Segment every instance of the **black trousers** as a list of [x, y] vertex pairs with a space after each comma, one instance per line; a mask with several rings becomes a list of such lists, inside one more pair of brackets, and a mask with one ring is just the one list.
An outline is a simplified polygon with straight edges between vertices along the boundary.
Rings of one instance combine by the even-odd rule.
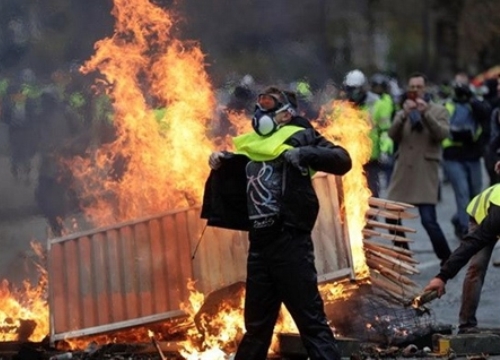
[[265, 360], [272, 337], [273, 331], [282, 302], [286, 306], [297, 326], [303, 343], [311, 360], [335, 360], [340, 359], [340, 354], [337, 348], [332, 331], [327, 322], [322, 299], [319, 293], [317, 283], [317, 274], [314, 262], [314, 252], [310, 233], [291, 228], [285, 227], [277, 235], [258, 238], [251, 235], [247, 266], [247, 274], [245, 308], [244, 312], [246, 332], [238, 349], [235, 360]]

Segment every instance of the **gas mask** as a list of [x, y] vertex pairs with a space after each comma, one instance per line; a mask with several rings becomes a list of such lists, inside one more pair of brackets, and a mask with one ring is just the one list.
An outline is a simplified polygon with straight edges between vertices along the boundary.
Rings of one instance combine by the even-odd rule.
[[267, 136], [275, 132], [279, 128], [279, 124], [275, 120], [276, 113], [273, 111], [268, 111], [264, 110], [257, 106], [256, 107], [252, 121], [252, 126], [256, 133], [262, 136]]
[[366, 97], [366, 93], [363, 89], [362, 87], [346, 86], [344, 86], [344, 90], [346, 94], [347, 99], [353, 103], [357, 105], [358, 105], [362, 104]]
[[252, 119], [252, 126], [255, 132], [261, 136], [268, 136], [272, 134], [279, 129], [281, 125], [276, 121], [276, 115], [282, 112], [287, 111], [293, 115], [291, 116], [295, 115], [295, 111], [290, 103], [282, 104], [284, 103], [277, 102], [275, 108], [266, 110], [258, 102], [256, 105], [253, 118]]

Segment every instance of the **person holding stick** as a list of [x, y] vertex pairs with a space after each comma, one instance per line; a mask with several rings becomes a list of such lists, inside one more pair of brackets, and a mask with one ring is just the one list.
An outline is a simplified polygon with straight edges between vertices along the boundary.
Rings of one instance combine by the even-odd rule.
[[[481, 292], [489, 262], [495, 245], [500, 235], [500, 184], [496, 184], [484, 190], [472, 199], [467, 208], [467, 212], [470, 216], [469, 231], [465, 236], [460, 245], [442, 266], [439, 273], [429, 282], [423, 291], [436, 291], [439, 298], [445, 293], [445, 285], [448, 280], [453, 278], [470, 260], [470, 264], [467, 270], [463, 285], [462, 300], [459, 316], [459, 333], [475, 332], [477, 325], [476, 312], [480, 300]], [[495, 171], [500, 172], [500, 161], [495, 164]]]

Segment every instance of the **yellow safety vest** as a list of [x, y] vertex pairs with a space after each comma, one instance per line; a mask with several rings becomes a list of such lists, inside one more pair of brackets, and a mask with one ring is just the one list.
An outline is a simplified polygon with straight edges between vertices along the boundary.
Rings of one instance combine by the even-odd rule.
[[264, 137], [259, 135], [255, 132], [252, 132], [232, 138], [236, 149], [235, 153], [244, 155], [254, 161], [269, 161], [275, 159], [284, 152], [294, 147], [283, 143], [292, 135], [299, 131], [304, 130], [304, 128], [290, 125], [280, 128], [275, 132], [269, 136]]
[[[452, 139], [448, 137], [442, 141], [442, 148], [446, 148], [454, 146], [463, 146], [462, 142], [453, 141]], [[445, 102], [445, 107], [448, 111], [451, 117], [455, 110], [455, 105], [451, 102]], [[474, 135], [474, 142], [477, 141], [482, 133], [482, 128], [480, 125]]]
[[472, 199], [468, 205], [466, 210], [469, 215], [474, 218], [477, 223], [480, 224], [488, 214], [489, 205], [494, 204], [500, 206], [500, 184], [496, 184], [484, 190], [479, 194]]

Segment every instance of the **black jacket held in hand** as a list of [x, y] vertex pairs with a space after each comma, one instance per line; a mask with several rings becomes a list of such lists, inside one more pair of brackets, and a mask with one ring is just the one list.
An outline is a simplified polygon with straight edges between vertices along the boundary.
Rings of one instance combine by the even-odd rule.
[[[245, 168], [249, 160], [246, 156], [228, 153], [219, 169], [211, 171], [210, 175], [206, 182], [201, 217], [208, 220], [208, 225], [230, 229], [246, 231], [250, 230], [250, 224], [247, 207], [247, 197], [246, 190], [247, 182]], [[311, 231], [315, 223], [319, 208], [319, 203], [309, 175], [302, 175], [300, 170], [285, 162], [283, 177], [283, 193], [281, 211], [281, 215], [285, 225], [307, 231]], [[352, 163], [350, 156], [345, 149], [328, 141], [313, 129], [306, 129], [295, 133], [285, 143], [295, 147], [300, 147], [300, 166], [336, 175], [343, 175], [351, 169]]]

